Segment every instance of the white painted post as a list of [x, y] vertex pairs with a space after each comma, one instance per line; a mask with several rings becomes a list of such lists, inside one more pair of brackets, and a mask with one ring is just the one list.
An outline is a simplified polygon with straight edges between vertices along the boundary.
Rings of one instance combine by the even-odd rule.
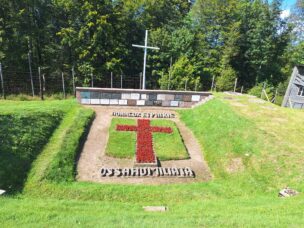
[[238, 79], [236, 78], [235, 81], [234, 92], [235, 94], [236, 90]]
[[45, 74], [42, 74], [43, 85], [43, 89], [44, 93], [46, 90], [45, 85], [46, 83], [45, 78]]
[[211, 88], [211, 91], [213, 91], [214, 86], [215, 76], [213, 76]]
[[5, 99], [6, 99], [4, 86], [4, 82], [2, 70], [2, 65], [0, 62], [0, 78], [1, 82], [2, 94], [2, 98]]
[[62, 83], [63, 95], [64, 100], [66, 98], [65, 89], [64, 75], [63, 71], [61, 75], [62, 77]]

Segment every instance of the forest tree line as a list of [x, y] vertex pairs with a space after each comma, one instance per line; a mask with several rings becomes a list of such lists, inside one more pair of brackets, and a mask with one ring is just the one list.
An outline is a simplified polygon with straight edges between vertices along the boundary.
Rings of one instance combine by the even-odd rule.
[[298, 0], [289, 17], [282, 18], [281, 0], [266, 1], [262, 0], [146, 0], [0, 0], [0, 60], [4, 70], [12, 72], [28, 72], [28, 55], [31, 54], [33, 69], [41, 67], [42, 71], [53, 77], [60, 77], [59, 71], [70, 72], [72, 67], [76, 69], [78, 81], [87, 86], [91, 78], [89, 74], [93, 73], [97, 79], [109, 76], [111, 71], [115, 74], [138, 75], [142, 70], [143, 50], [132, 47], [132, 44], [144, 44], [144, 31], [149, 29], [149, 45], [159, 47], [161, 51], [149, 51], [147, 68], [148, 88], [151, 81], [157, 82], [158, 88], [183, 90], [186, 80], [188, 89], [194, 90], [197, 85], [203, 90], [210, 89], [211, 79], [215, 77], [217, 90], [232, 90], [236, 77], [245, 90], [257, 90], [265, 81], [270, 88], [285, 89], [293, 66], [297, 64], [304, 64], [304, 39], [303, 35], [304, 15], [304, 0]]

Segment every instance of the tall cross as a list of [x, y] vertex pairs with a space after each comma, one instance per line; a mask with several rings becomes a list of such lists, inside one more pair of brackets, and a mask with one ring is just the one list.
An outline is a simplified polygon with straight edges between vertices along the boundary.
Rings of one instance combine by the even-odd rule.
[[144, 90], [146, 89], [145, 85], [146, 79], [146, 64], [147, 54], [147, 50], [150, 49], [159, 50], [159, 48], [157, 47], [151, 47], [147, 46], [148, 44], [148, 30], [146, 30], [145, 35], [145, 44], [144, 46], [140, 45], [138, 45], [132, 44], [133, 47], [143, 48], [144, 50], [144, 55], [143, 72], [143, 80], [142, 89]]
[[153, 144], [152, 133], [157, 132], [163, 133], [167, 133], [169, 134], [173, 132], [171, 127], [162, 127], [150, 126], [150, 120], [148, 119], [138, 119], [137, 124], [137, 126], [129, 125], [117, 125], [116, 128], [117, 131], [136, 131], [137, 133], [137, 137], [136, 158], [136, 162], [139, 163], [156, 163], [156, 157], [153, 148]]

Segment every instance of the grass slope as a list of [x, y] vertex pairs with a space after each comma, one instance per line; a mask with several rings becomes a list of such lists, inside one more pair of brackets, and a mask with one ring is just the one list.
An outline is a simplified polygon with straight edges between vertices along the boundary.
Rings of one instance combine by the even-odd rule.
[[[157, 156], [161, 161], [168, 160], [174, 160], [185, 159], [190, 158], [184, 145], [178, 129], [174, 122], [169, 120], [151, 120], [151, 126], [155, 126], [170, 127], [174, 130], [172, 134], [157, 133], [153, 133], [153, 138], [154, 150]], [[136, 149], [136, 132], [124, 132], [116, 131], [116, 125], [137, 125], [136, 120], [132, 119], [114, 118], [112, 120], [109, 132], [109, 140], [106, 149], [106, 154], [113, 157], [120, 158], [134, 158]]]
[[[217, 227], [284, 227], [288, 226], [299, 227], [304, 224], [303, 207], [304, 199], [303, 194], [289, 199], [281, 199], [277, 197], [278, 190], [287, 185], [303, 192], [303, 147], [299, 141], [303, 134], [303, 111], [290, 110], [266, 104], [261, 105], [249, 102], [251, 98], [243, 97], [232, 100], [225, 100], [224, 95], [220, 94], [213, 100], [204, 105], [191, 110], [180, 111], [181, 118], [194, 133], [204, 149], [204, 154], [214, 175], [214, 180], [207, 183], [182, 184], [154, 186], [132, 185], [105, 185], [99, 184], [70, 182], [68, 178], [59, 181], [34, 179], [41, 172], [34, 172], [37, 168], [49, 167], [58, 151], [53, 153], [45, 149], [35, 163], [23, 194], [15, 197], [8, 197], [0, 198], [0, 221], [3, 226], [41, 226], [46, 224], [56, 226], [119, 226], [138, 227], [173, 226], [196, 227], [208, 226]], [[165, 213], [149, 213], [143, 212], [142, 207], [148, 205], [167, 205], [170, 209]], [[52, 137], [65, 137], [69, 124], [60, 126]], [[58, 140], [51, 140], [46, 147], [55, 146]], [[67, 121], [68, 114], [62, 122]], [[73, 142], [78, 137], [72, 137]]]

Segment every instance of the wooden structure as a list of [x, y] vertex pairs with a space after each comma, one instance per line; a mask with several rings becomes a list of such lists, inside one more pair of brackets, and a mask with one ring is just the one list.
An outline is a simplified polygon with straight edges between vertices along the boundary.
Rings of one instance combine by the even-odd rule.
[[293, 71], [284, 99], [282, 105], [284, 107], [294, 108], [297, 109], [304, 109], [304, 66], [296, 66]]

